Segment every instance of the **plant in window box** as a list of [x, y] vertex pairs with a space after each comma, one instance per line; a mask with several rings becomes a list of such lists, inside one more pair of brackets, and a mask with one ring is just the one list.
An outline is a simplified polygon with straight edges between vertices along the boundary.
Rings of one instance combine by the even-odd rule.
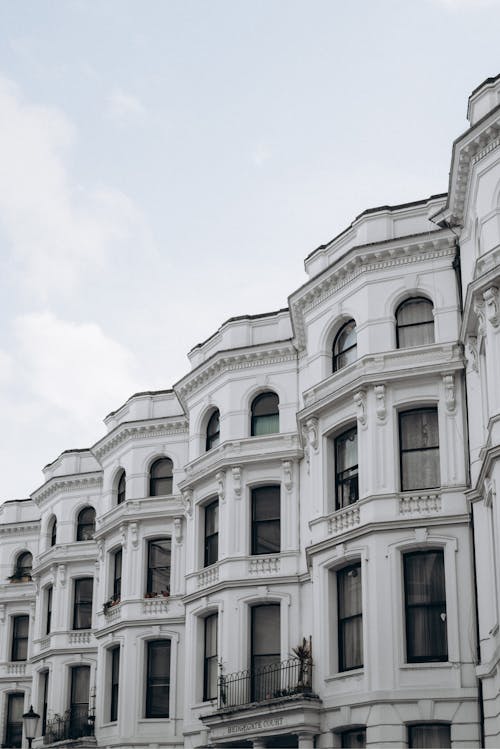
[[169, 597], [170, 595], [170, 590], [169, 588], [165, 590], [163, 590], [161, 591], [161, 595], [164, 597]]
[[16, 570], [13, 575], [9, 576], [8, 579], [11, 583], [17, 583], [32, 582], [32, 575], [22, 570]]
[[119, 604], [121, 599], [120, 596], [111, 596], [103, 605], [103, 611], [105, 614], [108, 613], [109, 609], [118, 604]]
[[312, 663], [312, 642], [310, 637], [308, 643], [305, 637], [304, 637], [301, 644], [291, 650], [299, 661], [299, 667], [297, 683], [297, 690], [302, 690], [310, 686], [310, 675], [309, 670]]

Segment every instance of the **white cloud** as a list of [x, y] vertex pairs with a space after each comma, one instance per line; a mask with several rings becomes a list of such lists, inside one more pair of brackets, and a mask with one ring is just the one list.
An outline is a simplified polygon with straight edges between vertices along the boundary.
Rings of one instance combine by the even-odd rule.
[[108, 101], [106, 115], [110, 118], [122, 122], [126, 120], [141, 118], [146, 114], [146, 109], [137, 97], [136, 97], [117, 88], [111, 95]]
[[500, 6], [500, 0], [434, 0], [435, 2], [452, 10], [459, 10], [463, 9], [468, 10], [476, 10], [480, 8]]
[[5, 232], [13, 258], [25, 284], [32, 295], [45, 301], [53, 293], [71, 295], [80, 280], [110, 264], [113, 252], [127, 241], [143, 248], [151, 242], [144, 218], [131, 200], [124, 194], [108, 187], [87, 188], [72, 181], [67, 165], [71, 149], [76, 140], [76, 129], [63, 113], [55, 109], [33, 106], [24, 102], [18, 88], [0, 75], [0, 223]]
[[260, 167], [271, 158], [271, 152], [269, 148], [262, 144], [258, 144], [253, 151], [251, 155], [252, 162], [256, 167]]

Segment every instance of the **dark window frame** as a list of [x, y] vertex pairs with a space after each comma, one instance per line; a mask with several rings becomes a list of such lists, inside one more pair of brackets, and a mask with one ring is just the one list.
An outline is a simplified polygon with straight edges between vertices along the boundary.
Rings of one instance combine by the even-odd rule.
[[205, 450], [208, 451], [218, 446], [220, 442], [220, 413], [219, 409], [215, 409], [210, 416], [207, 423], [206, 431]]
[[[164, 718], [169, 718], [170, 714], [170, 691], [171, 659], [171, 640], [167, 638], [146, 641], [146, 685], [145, 708], [145, 718], [159, 719]], [[157, 675], [152, 675], [152, 662], [159, 663], [159, 657], [156, 651], [166, 647], [166, 643], [168, 643], [168, 651], [167, 666], [163, 674]], [[166, 688], [168, 696], [166, 701], [167, 703], [163, 710], [158, 711], [153, 708], [154, 699], [154, 690], [159, 687]]]
[[53, 589], [53, 585], [51, 584], [45, 588], [45, 635], [49, 635], [51, 631], [52, 615]]
[[[157, 595], [164, 594], [170, 595], [171, 575], [172, 549], [172, 541], [171, 537], [166, 536], [157, 538], [147, 539], [147, 565], [146, 588], [146, 594], [152, 594]], [[164, 550], [169, 552], [169, 561], [168, 565], [152, 564], [152, 550], [154, 545], [159, 543], [157, 542], [167, 542], [170, 544], [170, 548]], [[157, 570], [168, 570], [168, 575], [164, 573], [168, 579], [164, 581], [165, 587], [158, 590], [154, 589], [158, 586], [153, 584], [155, 575]]]
[[[357, 424], [334, 436], [335, 479], [335, 509], [339, 510], [349, 506], [355, 503], [359, 500], [359, 464], [358, 441], [358, 435]], [[356, 443], [357, 463], [342, 470], [339, 470], [339, 447], [342, 442], [346, 442], [353, 433], [356, 439]], [[351, 481], [352, 483], [354, 499], [350, 500], [351, 494], [349, 492], [349, 502], [344, 503], [344, 488], [349, 487], [351, 493]]]
[[[277, 434], [280, 430], [279, 418], [280, 414], [279, 407], [279, 395], [273, 391], [269, 390], [258, 394], [253, 398], [250, 409], [251, 417], [250, 433], [252, 437], [259, 436], [265, 436], [268, 434]], [[276, 419], [275, 428], [270, 431], [260, 432], [258, 428], [259, 424], [271, 419]], [[267, 402], [276, 401], [268, 407], [264, 406], [264, 413], [255, 413], [262, 407], [261, 404]]]
[[[340, 740], [342, 749], [351, 749], [351, 747], [358, 747], [361, 749], [366, 746], [366, 727], [362, 726], [356, 728], [351, 728], [341, 732], [340, 735]], [[363, 741], [361, 742], [352, 743], [349, 739], [357, 734], [363, 736]]]
[[[446, 575], [444, 553], [444, 548], [430, 548], [404, 552], [402, 556], [403, 568], [404, 598], [405, 626], [406, 663], [447, 662], [449, 657], [448, 646], [447, 615], [446, 588]], [[442, 575], [442, 587], [444, 591], [444, 599], [435, 599], [424, 603], [420, 602], [412, 604], [408, 602], [409, 592], [408, 576], [409, 572], [407, 562], [411, 559], [425, 556], [435, 553], [440, 559], [440, 571]], [[409, 625], [411, 613], [417, 609], [426, 611], [426, 621], [431, 619], [432, 613], [437, 612], [444, 613], [443, 625], [444, 633], [443, 640], [447, 650], [442, 652], [434, 651], [421, 656], [414, 655], [410, 650], [409, 635]]]
[[121, 546], [113, 552], [113, 559], [112, 563], [113, 567], [113, 589], [112, 594], [113, 600], [117, 601], [121, 598], [122, 580], [122, 576], [123, 570], [122, 566], [123, 562], [123, 550]]
[[17, 721], [12, 721], [13, 706], [14, 700], [22, 700], [21, 715], [24, 710], [24, 706], [25, 692], [11, 692], [6, 694], [7, 698], [5, 729], [5, 746], [15, 749], [22, 747], [23, 731], [23, 723], [22, 719]]
[[[332, 372], [334, 373], [354, 363], [355, 359], [352, 361], [348, 361], [344, 364], [340, 363], [341, 357], [343, 357], [350, 352], [354, 350], [357, 352], [357, 328], [356, 321], [352, 318], [343, 323], [337, 332], [332, 345]], [[356, 343], [352, 344], [346, 348], [338, 349], [339, 341], [342, 335], [348, 327], [353, 325], [356, 336]]]
[[343, 615], [342, 611], [344, 603], [341, 598], [341, 586], [340, 581], [343, 576], [347, 577], [353, 574], [354, 570], [361, 579], [361, 562], [356, 562], [336, 570], [337, 596], [337, 628], [338, 650], [338, 672], [342, 673], [357, 669], [365, 667], [362, 659], [361, 663], [354, 663], [351, 665], [347, 665], [347, 654], [344, 650], [343, 644], [344, 640], [343, 636], [346, 625], [356, 620], [361, 620], [361, 645], [360, 652], [363, 659], [363, 620], [362, 599], [359, 613], [354, 614]]
[[116, 722], [118, 719], [119, 695], [120, 662], [120, 645], [116, 645], [109, 649], [110, 669], [110, 722]]
[[[30, 618], [28, 614], [20, 614], [12, 617], [11, 659], [11, 662], [25, 662], [28, 658], [28, 651]], [[26, 626], [26, 633], [18, 633], [22, 626]]]
[[[437, 406], [424, 406], [402, 410], [398, 412], [399, 459], [400, 477], [401, 492], [409, 492], [433, 489], [441, 487], [439, 426], [439, 414]], [[429, 447], [413, 448], [403, 448], [403, 424], [404, 418], [408, 415], [418, 413], [435, 413], [438, 439], [437, 445]], [[404, 464], [403, 455], [410, 453], [421, 453], [435, 451], [437, 455], [437, 469], [439, 481], [435, 486], [427, 487], [415, 487], [407, 488], [409, 480], [404, 470]]]
[[[258, 555], [280, 554], [281, 550], [281, 487], [278, 483], [269, 485], [259, 486], [251, 488], [251, 553], [253, 556]], [[277, 492], [277, 500], [278, 512], [276, 516], [262, 519], [256, 517], [259, 494], [269, 491], [270, 489]], [[269, 550], [260, 548], [262, 543], [259, 539], [261, 527], [265, 526], [278, 527], [278, 544], [277, 548]]]
[[[432, 301], [426, 297], [422, 296], [416, 296], [414, 297], [406, 298], [398, 305], [395, 311], [396, 331], [396, 348], [403, 350], [421, 345], [431, 345], [431, 343], [417, 343], [410, 346], [401, 346], [400, 335], [400, 331], [410, 328], [422, 328], [431, 324], [432, 324], [433, 338], [432, 344], [435, 340], [434, 316], [433, 314], [434, 306]], [[423, 302], [428, 307], [430, 306], [432, 320], [428, 320], [411, 323], [400, 323], [398, 317], [402, 309], [412, 303], [422, 304]]]
[[46, 732], [47, 723], [48, 707], [48, 697], [49, 675], [49, 671], [48, 669], [41, 672], [40, 675], [41, 686], [40, 687], [40, 693], [42, 697], [41, 718], [41, 733], [43, 737]]
[[[215, 612], [204, 618], [204, 650], [203, 673], [203, 701], [209, 701], [217, 698], [217, 679], [216, 677], [215, 693], [211, 693], [210, 688], [210, 677], [215, 663], [216, 675], [217, 677], [218, 657], [218, 613]], [[209, 643], [209, 628], [215, 621], [215, 653], [207, 652]]]
[[[168, 496], [172, 494], [173, 488], [173, 461], [169, 458], [164, 456], [157, 459], [151, 464], [149, 472], [149, 496]], [[162, 482], [166, 482], [167, 491], [160, 491], [160, 489], [164, 487]], [[166, 475], [162, 475], [164, 471]], [[158, 473], [161, 475], [154, 475]]]
[[[88, 724], [90, 708], [90, 682], [91, 670], [89, 664], [84, 664], [70, 666], [70, 731], [73, 738], [87, 735], [86, 731]], [[81, 686], [78, 683], [79, 678], [88, 680], [89, 689], [87, 695], [87, 700], [80, 702], [76, 700], [78, 688]], [[85, 674], [85, 677], [81, 676], [81, 674]]]
[[54, 547], [56, 545], [57, 541], [57, 517], [53, 516], [50, 527], [50, 547]]
[[414, 731], [424, 728], [430, 727], [434, 728], [438, 727], [447, 729], [447, 740], [446, 746], [451, 748], [451, 724], [446, 722], [434, 721], [429, 721], [423, 722], [407, 724], [408, 736], [408, 748], [413, 749], [417, 746], [424, 746], [421, 744], [415, 745], [415, 740]]
[[[96, 512], [94, 507], [87, 505], [79, 511], [77, 519], [77, 527], [76, 542], [80, 542], [93, 540], [95, 532], [95, 524]], [[85, 519], [87, 515], [92, 519]]]
[[[29, 577], [31, 580], [32, 574], [33, 556], [31, 552], [26, 550], [20, 553], [19, 553], [16, 559], [13, 577], [14, 579], [19, 580], [23, 577]], [[29, 558], [30, 562], [28, 565], [26, 562], [23, 561]]]
[[[218, 550], [219, 520], [218, 516], [219, 508], [219, 500], [215, 499], [208, 503], [204, 508], [204, 567], [210, 566], [218, 561]], [[209, 526], [209, 518], [212, 511], [217, 518], [217, 522], [213, 524], [216, 529], [212, 533], [208, 533], [207, 529]]]
[[117, 505], [124, 503], [126, 499], [126, 473], [123, 469], [118, 480], [117, 485], [116, 493]]
[[[90, 576], [86, 576], [74, 579], [73, 602], [73, 611], [72, 630], [87, 630], [92, 629], [93, 597], [94, 578]], [[91, 580], [91, 591], [90, 600], [77, 600], [80, 593], [80, 588], [83, 588], [84, 584], [89, 582]], [[84, 619], [84, 624], [88, 623], [88, 626], [83, 626], [79, 623], [80, 618]], [[86, 614], [86, 618], [84, 618], [84, 614]]]
[[[276, 687], [280, 687], [279, 676], [279, 668], [274, 674], [271, 663], [281, 663], [281, 604], [277, 602], [270, 602], [272, 603], [259, 604], [251, 606], [250, 617], [250, 661], [251, 683], [251, 697], [252, 701], [262, 699], [262, 695], [263, 688], [268, 689], [274, 685], [274, 677], [277, 676]], [[256, 620], [258, 612], [263, 609], [271, 609], [276, 612], [278, 621], [279, 645], [280, 651], [257, 651], [256, 642]], [[263, 666], [258, 663], [262, 660], [267, 661]]]

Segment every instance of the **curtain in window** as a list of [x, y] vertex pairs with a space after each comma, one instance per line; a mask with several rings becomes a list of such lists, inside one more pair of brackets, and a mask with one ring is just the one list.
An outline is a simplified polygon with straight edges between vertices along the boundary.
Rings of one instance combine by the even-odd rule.
[[334, 372], [349, 365], [357, 360], [357, 334], [355, 321], [351, 320], [344, 325], [340, 330], [335, 339], [333, 349], [333, 370]]
[[339, 671], [363, 667], [363, 636], [362, 603], [361, 568], [358, 564], [341, 570], [337, 574], [338, 602], [338, 627], [339, 649]]
[[5, 746], [9, 747], [12, 749], [17, 749], [22, 747], [22, 743], [23, 723], [22, 718], [24, 702], [24, 693], [8, 694], [7, 714], [6, 737]]
[[252, 404], [252, 413], [251, 436], [260, 436], [279, 432], [279, 397], [273, 392], [259, 394], [254, 400]]
[[170, 661], [171, 644], [169, 640], [148, 641], [148, 663], [147, 680], [146, 713], [146, 718], [162, 718], [169, 717]]
[[251, 661], [252, 679], [251, 700], [261, 700], [271, 698], [280, 687], [280, 672], [279, 667], [273, 668], [273, 664], [279, 664], [281, 655], [280, 634], [280, 608], [279, 603], [252, 607], [252, 654]]
[[264, 554], [279, 553], [280, 549], [280, 486], [270, 486], [257, 488], [252, 491], [252, 555]]
[[440, 486], [439, 447], [438, 415], [436, 408], [409, 411], [400, 414], [401, 466], [401, 482], [403, 491], [410, 491], [416, 489], [436, 488]]
[[218, 501], [216, 500], [205, 507], [205, 545], [204, 566], [208, 566], [214, 563], [218, 560], [218, 532], [219, 528], [218, 509]]
[[451, 747], [450, 730], [450, 726], [445, 724], [423, 724], [421, 725], [409, 726], [409, 745], [410, 749], [447, 749]]
[[428, 661], [447, 661], [447, 643], [446, 602], [443, 552], [439, 551], [418, 552], [405, 555], [405, 576], [407, 655], [409, 662]]
[[398, 348], [406, 348], [434, 343], [434, 328], [433, 305], [429, 300], [422, 298], [416, 298], [405, 301], [401, 304], [396, 314], [397, 324], [397, 340]]
[[205, 618], [205, 634], [204, 679], [204, 700], [209, 700], [217, 697], [217, 678], [218, 674], [217, 653], [217, 630], [218, 618], [216, 613]]
[[70, 716], [70, 738], [77, 738], [88, 735], [89, 728], [88, 724], [89, 706], [90, 680], [90, 666], [77, 666], [71, 668], [71, 693]]
[[336, 505], [337, 509], [347, 506], [357, 501], [359, 497], [358, 469], [357, 430], [355, 427], [335, 438], [335, 463], [336, 485]]
[[170, 592], [171, 547], [171, 538], [166, 539], [156, 539], [149, 542], [148, 547], [148, 569], [147, 592], [159, 594], [163, 592]]
[[92, 625], [92, 610], [93, 588], [93, 578], [80, 578], [75, 581], [75, 588], [73, 629], [90, 629]]

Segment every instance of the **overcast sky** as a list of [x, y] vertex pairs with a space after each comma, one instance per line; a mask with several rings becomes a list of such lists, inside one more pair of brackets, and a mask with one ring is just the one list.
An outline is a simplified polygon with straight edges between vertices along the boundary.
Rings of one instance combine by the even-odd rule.
[[65, 449], [92, 445], [104, 432], [102, 418], [136, 391], [169, 387], [188, 370], [187, 351], [231, 316], [286, 307], [288, 294], [305, 281], [303, 258], [315, 247], [331, 238], [365, 208], [423, 198], [446, 190], [452, 140], [466, 128], [466, 97], [479, 82], [499, 72], [500, 3], [493, 0], [40, 0], [0, 0], [0, 408], [3, 424], [0, 446], [0, 500], [25, 497], [42, 482], [41, 468]]

